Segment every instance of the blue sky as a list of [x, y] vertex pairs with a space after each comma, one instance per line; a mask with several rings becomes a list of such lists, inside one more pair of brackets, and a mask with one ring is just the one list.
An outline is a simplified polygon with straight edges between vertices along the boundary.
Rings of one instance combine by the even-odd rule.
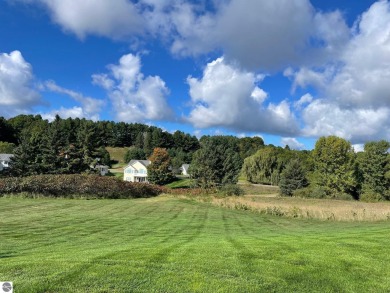
[[67, 0], [0, 0], [0, 116], [11, 117], [21, 114], [40, 114], [50, 121], [57, 113], [62, 117], [84, 117], [90, 119], [148, 123], [170, 131], [181, 130], [199, 136], [205, 134], [230, 134], [240, 136], [262, 136], [267, 144], [284, 145], [299, 149], [311, 149], [317, 138], [324, 135], [336, 135], [349, 139], [358, 149], [367, 140], [390, 139], [390, 7], [389, 1], [354, 0], [210, 0], [194, 1], [172, 0], [91, 0], [87, 1]]

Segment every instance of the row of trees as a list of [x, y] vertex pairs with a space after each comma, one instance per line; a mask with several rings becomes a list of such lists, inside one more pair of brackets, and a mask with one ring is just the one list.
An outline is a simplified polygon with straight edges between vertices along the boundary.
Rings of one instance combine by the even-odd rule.
[[170, 166], [176, 169], [185, 163], [192, 163], [194, 154], [196, 154], [194, 169], [199, 174], [209, 174], [210, 172], [200, 171], [200, 163], [214, 165], [219, 170], [208, 179], [204, 179], [202, 185], [206, 186], [228, 182], [234, 182], [230, 169], [230, 163], [235, 173], [241, 168], [242, 162], [246, 157], [252, 155], [260, 148], [264, 146], [264, 141], [261, 137], [243, 138], [218, 136], [214, 138], [205, 135], [199, 140], [195, 137], [180, 131], [169, 133], [164, 131], [157, 127], [138, 124], [117, 123], [109, 121], [101, 121], [95, 122], [84, 119], [61, 119], [58, 115], [53, 122], [49, 122], [38, 115], [20, 115], [7, 120], [0, 116], [0, 153], [11, 153], [15, 154], [12, 170], [13, 174], [18, 176], [53, 173], [53, 174], [78, 173], [88, 171], [91, 165], [99, 163], [110, 165], [110, 159], [105, 147], [128, 147], [125, 157], [125, 163], [133, 159], [146, 159], [151, 157], [154, 149], [159, 148], [166, 149], [170, 160]]
[[19, 144], [13, 151], [14, 156], [11, 163], [11, 174], [17, 176], [24, 176], [40, 174], [72, 174], [85, 172], [91, 170], [91, 167], [99, 163], [106, 164], [110, 164], [110, 157], [98, 137], [95, 126], [93, 122], [85, 120], [81, 122], [79, 127], [76, 132], [69, 135], [63, 127], [63, 121], [57, 116], [55, 120], [51, 123], [43, 121], [35, 125], [37, 128], [30, 132], [28, 128], [22, 130], [19, 136]]
[[375, 200], [390, 199], [390, 156], [388, 152], [390, 143], [386, 141], [369, 142], [364, 145], [364, 152], [355, 153], [350, 142], [335, 136], [319, 138], [313, 151], [296, 151], [268, 146], [261, 149], [254, 155], [245, 159], [242, 170], [250, 182], [277, 185], [281, 187], [282, 194], [291, 196], [295, 190], [305, 188], [299, 192], [308, 196], [335, 198], [345, 198], [352, 197], [356, 199]]
[[[199, 143], [197, 137], [178, 131], [172, 134], [164, 131], [157, 127], [136, 123], [131, 124], [122, 122], [117, 123], [112, 121], [88, 121], [93, 125], [96, 138], [101, 146], [122, 147], [128, 147], [133, 146], [137, 148], [143, 149], [147, 156], [150, 156], [154, 148], [159, 147], [170, 149], [174, 148], [179, 149], [186, 153], [193, 152], [199, 148]], [[40, 128], [45, 127], [50, 123], [39, 115], [20, 115], [6, 120], [0, 116], [0, 142], [5, 142], [18, 144], [23, 132], [28, 132], [33, 135], [40, 132]], [[58, 115], [56, 118], [66, 140], [70, 141], [74, 141], [78, 132], [83, 126], [87, 120], [76, 118], [61, 119]]]

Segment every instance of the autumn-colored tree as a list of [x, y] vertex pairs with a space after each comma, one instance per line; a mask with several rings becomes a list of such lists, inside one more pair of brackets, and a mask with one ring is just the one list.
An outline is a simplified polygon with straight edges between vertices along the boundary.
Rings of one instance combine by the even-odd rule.
[[148, 178], [149, 182], [160, 185], [166, 184], [173, 181], [174, 177], [170, 169], [171, 160], [169, 154], [165, 148], [155, 148], [152, 154], [149, 158], [151, 164], [147, 167], [148, 171]]

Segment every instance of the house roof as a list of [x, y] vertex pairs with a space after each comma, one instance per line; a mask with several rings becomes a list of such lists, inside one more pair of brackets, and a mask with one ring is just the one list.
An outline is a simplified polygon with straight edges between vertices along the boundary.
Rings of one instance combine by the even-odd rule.
[[3, 161], [10, 161], [10, 159], [15, 155], [11, 154], [0, 154], [0, 160]]
[[151, 163], [151, 161], [147, 160], [131, 160], [127, 166], [126, 165], [125, 169], [133, 165], [138, 162], [140, 163], [145, 167], [149, 166]]

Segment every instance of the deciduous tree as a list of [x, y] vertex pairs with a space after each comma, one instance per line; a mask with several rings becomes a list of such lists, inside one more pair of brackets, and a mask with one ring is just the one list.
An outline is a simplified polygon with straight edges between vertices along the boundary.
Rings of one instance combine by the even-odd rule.
[[170, 169], [171, 160], [168, 153], [166, 149], [162, 148], [155, 148], [152, 154], [149, 158], [151, 164], [147, 167], [148, 173], [148, 180], [152, 183], [160, 185], [166, 184], [173, 181], [174, 177]]
[[355, 160], [355, 155], [352, 147], [350, 143], [344, 139], [334, 136], [327, 137], [320, 137], [316, 143], [313, 155], [316, 171], [316, 184], [324, 189], [326, 193], [329, 197], [344, 193], [350, 194], [356, 196], [357, 188], [358, 184], [357, 179], [357, 168]]

